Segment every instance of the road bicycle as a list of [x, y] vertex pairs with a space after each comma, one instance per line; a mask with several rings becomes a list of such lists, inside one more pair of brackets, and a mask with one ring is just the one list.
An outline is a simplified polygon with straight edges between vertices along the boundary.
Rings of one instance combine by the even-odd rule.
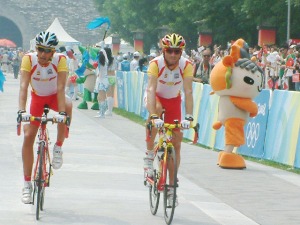
[[[50, 186], [50, 178], [53, 174], [49, 151], [50, 140], [47, 126], [47, 122], [58, 123], [53, 117], [47, 117], [50, 110], [49, 106], [45, 104], [44, 108], [43, 115], [39, 117], [30, 116], [30, 121], [37, 121], [41, 122], [39, 128], [38, 133], [38, 137], [37, 146], [38, 144], [36, 162], [34, 168], [33, 177], [34, 187], [33, 194], [33, 198], [31, 204], [35, 205], [35, 194], [36, 196], [36, 220], [39, 220], [41, 210], [42, 212], [44, 208], [45, 188]], [[17, 119], [17, 134], [20, 135], [21, 133], [21, 127], [22, 117], [20, 114]], [[68, 137], [70, 121], [70, 117], [67, 117], [66, 121], [62, 122], [66, 124], [65, 137]]]
[[[180, 124], [178, 120], [174, 120], [174, 124], [164, 123], [164, 126], [158, 130], [158, 140], [154, 148], [154, 153], [153, 168], [154, 168], [152, 176], [145, 175], [144, 185], [149, 187], [149, 196], [150, 210], [153, 215], [156, 215], [159, 206], [160, 194], [163, 193], [163, 199], [164, 217], [166, 224], [170, 225], [173, 219], [174, 214], [176, 205], [176, 190], [178, 186], [176, 156], [174, 147], [171, 141], [172, 141], [173, 129], [182, 129]], [[199, 124], [197, 123], [195, 126], [191, 127], [195, 132], [193, 143], [197, 143], [198, 137]], [[170, 184], [169, 178], [170, 174], [168, 169], [171, 165], [174, 169], [174, 182]], [[173, 187], [173, 198], [172, 202], [168, 202], [168, 190]], [[151, 133], [152, 126], [152, 122], [147, 123], [148, 138]]]

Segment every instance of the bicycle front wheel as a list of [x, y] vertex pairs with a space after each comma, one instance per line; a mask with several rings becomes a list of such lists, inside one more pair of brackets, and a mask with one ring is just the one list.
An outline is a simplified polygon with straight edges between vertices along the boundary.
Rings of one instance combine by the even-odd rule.
[[46, 171], [43, 171], [45, 175], [45, 179], [44, 177], [42, 188], [41, 195], [40, 210], [43, 211], [44, 207], [45, 189], [47, 186], [48, 188], [50, 184], [51, 168], [51, 164], [49, 162], [49, 157], [50, 159], [48, 148], [47, 150], [45, 145], [44, 150], [44, 154], [43, 154], [45, 158], [44, 161], [44, 163]]
[[40, 142], [39, 145], [39, 151], [38, 170], [36, 175], [35, 176], [35, 189], [37, 192], [36, 211], [36, 219], [39, 220], [39, 214], [42, 207], [40, 206], [44, 203], [42, 203], [43, 193], [43, 161], [45, 144], [44, 142]]
[[43, 186], [41, 190], [41, 192], [40, 197], [41, 195], [40, 204], [40, 210], [43, 211], [44, 207], [43, 209], [44, 203], [45, 191], [45, 187]]
[[[164, 215], [165, 221], [167, 225], [170, 225], [173, 219], [174, 214], [177, 200], [177, 191], [176, 193], [177, 185], [177, 169], [176, 156], [174, 148], [170, 148], [169, 150], [168, 148], [168, 162], [169, 168], [172, 167], [174, 168], [174, 172], [173, 173], [174, 179], [173, 177], [174, 182], [170, 184], [170, 180], [168, 185], [167, 182], [164, 188]], [[168, 195], [170, 191], [170, 189], [173, 189], [172, 195], [173, 193], [173, 198], [172, 198]], [[168, 169], [167, 171], [167, 177], [169, 177], [170, 176], [169, 171]]]
[[159, 204], [160, 194], [157, 188], [157, 185], [158, 181], [160, 178], [161, 171], [160, 166], [160, 159], [161, 161], [159, 154], [156, 154], [156, 155], [153, 161], [153, 169], [154, 167], [153, 174], [153, 185], [152, 183], [149, 187], [149, 195], [150, 209], [152, 214], [155, 215], [156, 215], [158, 208]]

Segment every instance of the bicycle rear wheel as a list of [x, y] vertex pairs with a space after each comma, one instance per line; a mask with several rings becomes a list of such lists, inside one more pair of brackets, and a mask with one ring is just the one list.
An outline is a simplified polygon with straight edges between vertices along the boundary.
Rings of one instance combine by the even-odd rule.
[[39, 214], [42, 207], [41, 207], [43, 195], [43, 161], [45, 144], [44, 142], [40, 142], [39, 145], [39, 158], [38, 163], [39, 163], [38, 167], [38, 171], [35, 178], [35, 191], [37, 192], [36, 211], [36, 219], [39, 220]]
[[[174, 214], [176, 205], [177, 191], [176, 193], [177, 185], [177, 169], [176, 156], [174, 148], [170, 148], [169, 150], [168, 148], [168, 164], [173, 166], [174, 168], [174, 182], [171, 184], [166, 182], [166, 184], [164, 188], [164, 215], [165, 221], [167, 225], [170, 225], [173, 219]], [[168, 190], [171, 188], [173, 188], [173, 198], [172, 202], [169, 202], [168, 199]], [[167, 169], [167, 179], [169, 176], [169, 172]]]

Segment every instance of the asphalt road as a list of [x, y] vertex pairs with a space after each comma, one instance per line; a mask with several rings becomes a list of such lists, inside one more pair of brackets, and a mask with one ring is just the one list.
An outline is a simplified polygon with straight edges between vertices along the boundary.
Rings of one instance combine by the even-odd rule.
[[[145, 136], [143, 127], [117, 115], [104, 119], [94, 118], [95, 110], [79, 110], [76, 106], [80, 101], [74, 102], [73, 119], [69, 137], [64, 144], [64, 163], [61, 169], [54, 172], [50, 187], [46, 189], [45, 208], [41, 215], [40, 221], [35, 221], [35, 206], [23, 204], [20, 199], [23, 183], [21, 149], [23, 137], [16, 134], [16, 113], [18, 109], [18, 96], [19, 80], [13, 79], [13, 74], [7, 74], [7, 80], [4, 86], [4, 93], [0, 92], [0, 181], [0, 225], [44, 224], [49, 225], [78, 225], [82, 224], [93, 225], [164, 225], [163, 209], [161, 204], [155, 217], [149, 211], [148, 190], [143, 184], [143, 158], [145, 146]], [[247, 170], [225, 170], [217, 167], [217, 152], [183, 143], [181, 165], [179, 173], [179, 187], [178, 191], [179, 205], [176, 209], [173, 224], [180, 225], [300, 225], [300, 179], [299, 175], [247, 161]], [[49, 131], [53, 147], [56, 135], [56, 127], [49, 125]]]

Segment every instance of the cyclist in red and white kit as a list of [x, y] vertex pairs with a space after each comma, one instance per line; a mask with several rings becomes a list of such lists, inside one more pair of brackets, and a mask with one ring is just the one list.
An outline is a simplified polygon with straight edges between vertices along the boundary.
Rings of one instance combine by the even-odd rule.
[[[72, 111], [72, 103], [70, 99], [66, 98], [65, 93], [66, 78], [68, 70], [66, 58], [63, 54], [57, 53], [55, 51], [55, 47], [58, 43], [58, 40], [55, 34], [50, 32], [41, 32], [35, 37], [36, 45], [36, 52], [26, 54], [22, 59], [20, 81], [19, 104], [19, 108], [18, 115], [22, 116], [22, 120], [28, 121], [31, 115], [39, 118], [43, 114], [44, 105], [47, 104], [50, 108], [59, 113], [53, 116], [57, 122], [65, 121], [67, 115], [71, 117]], [[32, 198], [32, 188], [31, 177], [34, 158], [33, 147], [39, 126], [39, 121], [31, 121], [30, 124], [24, 124], [24, 139], [22, 149], [23, 168], [24, 178], [24, 187], [22, 191], [22, 202], [26, 204], [30, 203]], [[54, 169], [59, 169], [62, 165], [63, 161], [62, 156], [63, 153], [61, 148], [65, 138], [65, 123], [58, 123], [57, 139], [53, 150], [52, 165]], [[29, 108], [26, 113], [27, 95], [29, 83], [31, 87], [31, 102], [28, 104]]]
[[[193, 66], [191, 62], [182, 56], [183, 48], [184, 50], [186, 44], [184, 38], [180, 35], [174, 33], [166, 35], [162, 38], [161, 43], [164, 52], [159, 56], [155, 58], [150, 62], [148, 70], [148, 85], [146, 95], [146, 106], [150, 116], [148, 121], [152, 120], [156, 128], [162, 127], [165, 122], [173, 124], [175, 119], [181, 122], [181, 126], [184, 128], [190, 128], [190, 122], [194, 120], [192, 115], [193, 109], [193, 97], [192, 93], [193, 71]], [[158, 129], [152, 129], [151, 139], [147, 143], [147, 148], [144, 159], [144, 169], [148, 176], [153, 176], [153, 161], [154, 155], [153, 151], [154, 145], [154, 140]], [[177, 166], [179, 169], [180, 159], [180, 153], [181, 143], [183, 135], [179, 128], [178, 129], [173, 130], [173, 144], [176, 152]], [[186, 114], [183, 121], [181, 115], [181, 92], [183, 88], [185, 103], [185, 110]], [[168, 193], [169, 202], [174, 198], [172, 189], [170, 189]], [[159, 116], [162, 114], [163, 110], [165, 111], [164, 116], [164, 121], [161, 120]], [[170, 177], [170, 183], [173, 183], [173, 177]], [[172, 170], [170, 167], [170, 174], [172, 174]], [[175, 204], [178, 204], [177, 199]]]

